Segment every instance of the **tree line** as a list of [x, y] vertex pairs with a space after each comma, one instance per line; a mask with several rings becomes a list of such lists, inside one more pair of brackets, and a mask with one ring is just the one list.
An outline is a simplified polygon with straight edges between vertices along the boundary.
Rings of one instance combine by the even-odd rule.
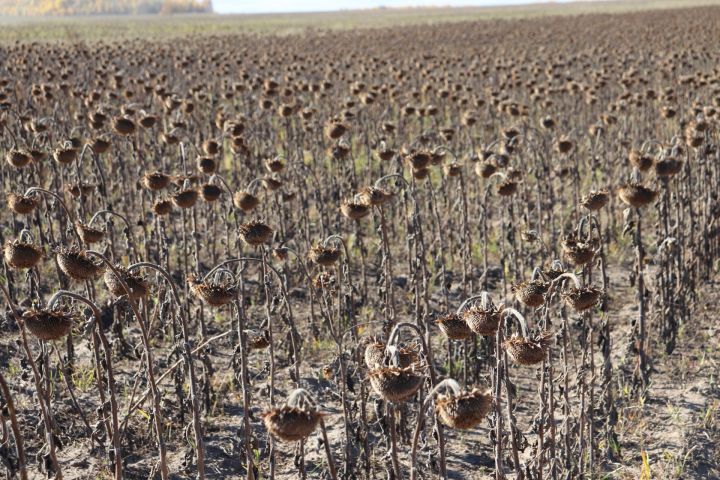
[[0, 15], [15, 15], [20, 16], [24, 15], [47, 16], [83, 15], [137, 14], [205, 13], [212, 13], [212, 0], [0, 0]]

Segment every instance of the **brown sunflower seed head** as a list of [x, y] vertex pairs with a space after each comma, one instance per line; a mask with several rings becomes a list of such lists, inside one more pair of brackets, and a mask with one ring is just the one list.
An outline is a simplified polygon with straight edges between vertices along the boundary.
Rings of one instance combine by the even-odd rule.
[[571, 236], [563, 240], [561, 247], [562, 247], [562, 253], [565, 260], [575, 266], [581, 266], [589, 263], [595, 258], [595, 249], [589, 244], [577, 240]]
[[629, 152], [628, 158], [629, 162], [640, 171], [645, 172], [649, 170], [654, 166], [655, 160], [652, 155], [634, 149]]
[[120, 273], [122, 279], [130, 290], [129, 295], [113, 271], [109, 269], [105, 271], [103, 278], [104, 282], [108, 289], [115, 297], [119, 297], [127, 295], [130, 299], [135, 300], [147, 297], [149, 290], [149, 284], [145, 278], [139, 273], [130, 271], [122, 265], [115, 265], [115, 269]]
[[601, 290], [595, 287], [586, 287], [578, 289], [574, 287], [562, 293], [562, 297], [566, 304], [577, 312], [581, 312], [593, 308], [598, 302], [601, 296], [602, 292]]
[[539, 279], [534, 281], [525, 281], [514, 285], [512, 289], [517, 299], [522, 303], [532, 308], [537, 308], [545, 303], [545, 299], [544, 295], [548, 292], [549, 285]]
[[481, 306], [474, 306], [462, 311], [462, 317], [468, 326], [473, 333], [483, 336], [491, 336], [495, 334], [500, 323], [500, 311], [496, 306], [492, 306], [486, 309]]
[[283, 182], [277, 178], [272, 176], [266, 176], [262, 178], [262, 183], [265, 188], [270, 191], [275, 191], [282, 187]]
[[246, 212], [248, 212], [252, 210], [259, 205], [260, 201], [256, 196], [246, 191], [242, 190], [234, 193], [233, 200], [237, 207]]
[[217, 201], [221, 196], [223, 192], [222, 188], [216, 185], [210, 184], [209, 183], [201, 186], [200, 189], [200, 193], [204, 201], [211, 203]]
[[284, 161], [279, 158], [270, 158], [265, 160], [265, 165], [266, 169], [271, 173], [278, 173], [284, 170], [285, 166]]
[[10, 192], [6, 196], [8, 205], [12, 211], [17, 214], [26, 215], [32, 213], [39, 203], [34, 197]]
[[582, 198], [580, 204], [585, 208], [590, 211], [597, 211], [603, 208], [609, 202], [610, 196], [608, 190], [600, 190], [598, 191], [592, 191]]
[[340, 249], [333, 247], [324, 246], [319, 244], [312, 247], [309, 254], [310, 261], [319, 265], [328, 267], [334, 265], [340, 257]]
[[500, 196], [506, 196], [504, 197], [511, 196], [517, 192], [518, 187], [518, 183], [514, 180], [508, 178], [508, 179], [500, 183], [497, 187], [497, 191]]
[[542, 362], [546, 358], [547, 352], [554, 336], [551, 332], [544, 332], [529, 339], [518, 336], [514, 336], [504, 342], [503, 346], [512, 359], [517, 363], [521, 365], [535, 365]]
[[205, 156], [197, 157], [196, 164], [197, 168], [199, 172], [205, 174], [210, 175], [214, 174], [217, 170], [217, 162], [214, 158]]
[[455, 340], [462, 340], [472, 336], [473, 332], [469, 327], [465, 320], [453, 312], [451, 312], [439, 317], [435, 322], [443, 333], [450, 339]]
[[325, 134], [328, 138], [332, 140], [336, 140], [342, 137], [348, 130], [347, 124], [337, 119], [334, 119], [327, 122], [325, 126]]
[[4, 246], [4, 259], [11, 268], [16, 269], [27, 269], [35, 267], [43, 257], [43, 250], [34, 244], [16, 240], [11, 241], [7, 240]]
[[102, 265], [94, 262], [91, 258], [86, 255], [84, 251], [74, 247], [67, 248], [62, 247], [57, 250], [56, 255], [59, 267], [71, 279], [79, 281], [92, 280], [100, 276], [104, 269]]
[[120, 135], [124, 136], [128, 136], [134, 134], [137, 128], [134, 122], [127, 116], [118, 116], [113, 119], [113, 127], [114, 131]]
[[670, 157], [666, 157], [656, 162], [655, 167], [655, 172], [658, 177], [671, 177], [677, 174], [681, 171], [684, 164], [682, 160], [678, 158]]
[[621, 200], [630, 206], [637, 208], [642, 208], [654, 202], [658, 195], [658, 191], [647, 187], [638, 183], [632, 183], [622, 186], [618, 190], [618, 194]]
[[385, 367], [372, 370], [368, 373], [371, 385], [377, 394], [381, 396], [385, 400], [396, 403], [404, 402], [411, 398], [420, 388], [424, 384], [425, 377], [417, 373], [413, 367], [406, 368], [390, 367]]
[[67, 148], [63, 147], [61, 148], [57, 148], [53, 153], [53, 157], [57, 163], [64, 165], [72, 164], [76, 160], [78, 152], [76, 148]]
[[175, 205], [176, 206], [182, 209], [188, 209], [193, 207], [196, 203], [199, 196], [198, 191], [194, 188], [186, 188], [188, 189], [183, 189], [176, 193], [172, 196], [172, 200]]
[[187, 282], [192, 292], [205, 303], [211, 306], [217, 307], [225, 305], [229, 303], [235, 299], [237, 295], [237, 287], [230, 282], [216, 283], [203, 280], [193, 276], [189, 276]]
[[90, 145], [92, 152], [98, 155], [105, 153], [110, 149], [111, 143], [107, 140], [103, 138], [95, 138]]
[[170, 214], [173, 208], [173, 202], [167, 199], [157, 199], [152, 206], [152, 210], [155, 215], [164, 216]]
[[[373, 369], [381, 368], [386, 366], [386, 360], [390, 360], [385, 358], [386, 345], [371, 338], [367, 338], [366, 342], [367, 344], [365, 348], [364, 357], [365, 362], [368, 368]], [[397, 360], [399, 368], [408, 368], [418, 361], [418, 353], [416, 349], [399, 347], [398, 350], [398, 356]]]
[[436, 412], [443, 423], [450, 428], [459, 429], [469, 429], [474, 427], [481, 423], [490, 411], [492, 406], [492, 395], [488, 392], [483, 392], [478, 389], [474, 389], [470, 392], [467, 392], [456, 395], [439, 395], [436, 404]]
[[41, 340], [48, 341], [58, 340], [68, 334], [72, 326], [73, 322], [72, 316], [68, 312], [58, 309], [33, 309], [25, 312], [22, 317], [25, 327], [36, 337]]
[[172, 179], [170, 176], [162, 172], [150, 172], [152, 173], [147, 173], [143, 176], [142, 183], [144, 187], [155, 192], [167, 187]]
[[392, 198], [393, 194], [383, 189], [378, 187], [371, 186], [369, 187], [364, 187], [360, 192], [358, 197], [361, 203], [369, 205], [377, 206], [382, 205], [386, 203]]
[[240, 235], [244, 242], [253, 246], [258, 246], [268, 242], [271, 238], [274, 232], [272, 228], [263, 222], [257, 220], [253, 220], [249, 222], [241, 224], [239, 228]]
[[285, 406], [267, 411], [262, 414], [263, 422], [270, 433], [276, 438], [283, 441], [290, 442], [300, 441], [305, 439], [313, 433], [317, 427], [322, 416], [320, 412], [289, 406]]
[[421, 150], [419, 151], [415, 151], [410, 153], [405, 156], [406, 161], [409, 163], [414, 170], [419, 170], [426, 169], [430, 164], [432, 160], [432, 155], [429, 151]]
[[475, 164], [475, 170], [476, 174], [481, 177], [486, 179], [490, 177], [498, 171], [498, 166], [491, 160], [483, 160]]
[[101, 229], [92, 227], [85, 224], [76, 220], [75, 227], [81, 239], [84, 243], [88, 245], [100, 242], [104, 239], [105, 231]]
[[11, 149], [6, 155], [6, 161], [12, 166], [16, 168], [22, 168], [26, 166], [33, 160], [32, 156], [28, 152], [17, 149]]
[[344, 216], [350, 219], [354, 220], [358, 220], [364, 218], [370, 214], [370, 209], [369, 205], [363, 202], [352, 200], [345, 200], [341, 205], [341, 211]]

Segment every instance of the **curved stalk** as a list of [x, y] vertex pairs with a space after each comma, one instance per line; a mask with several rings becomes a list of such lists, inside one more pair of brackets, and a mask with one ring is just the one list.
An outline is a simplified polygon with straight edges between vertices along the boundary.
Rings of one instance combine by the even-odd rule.
[[[57, 194], [49, 190], [44, 189], [39, 187], [30, 187], [24, 194], [24, 196], [28, 196], [34, 193], [40, 193], [51, 196], [58, 201], [68, 218], [69, 223], [72, 224], [73, 222], [73, 217], [71, 213], [63, 199]], [[80, 245], [82, 245], [82, 241], [79, 234], [75, 228], [72, 229]]]
[[[421, 345], [426, 358], [430, 359], [432, 358], [428, 343], [426, 342], [422, 331], [417, 324], [406, 322], [401, 322], [395, 325], [388, 338], [387, 346], [394, 345], [395, 338], [398, 336], [399, 332], [402, 328], [410, 328], [415, 332], [420, 340]], [[445, 478], [447, 477], [445, 461], [445, 442], [442, 425], [437, 423], [438, 439], [438, 444], [440, 469], [441, 475]], [[436, 385], [436, 376], [432, 365], [429, 365], [429, 374], [432, 386]], [[394, 422], [394, 417], [389, 420]], [[388, 351], [386, 345], [386, 355]]]
[[513, 308], [504, 308], [501, 315], [510, 314], [516, 317], [519, 322], [521, 326], [522, 334], [524, 338], [528, 338], [529, 334], [526, 320], [522, 314], [517, 310]]
[[337, 480], [337, 473], [336, 469], [330, 448], [330, 443], [327, 434], [325, 423], [321, 417], [320, 422], [320, 426], [323, 437], [324, 448], [329, 467], [331, 480]]
[[246, 191], [252, 194], [254, 194], [252, 190], [254, 186], [258, 183], [263, 181], [263, 178], [259, 177], [250, 181], [245, 189], [245, 191]]
[[105, 215], [110, 214], [108, 215], [114, 216], [122, 220], [126, 226], [130, 234], [132, 233], [131, 226], [129, 222], [126, 217], [116, 212], [109, 210], [99, 210], [92, 216], [88, 223], [88, 226], [91, 226], [93, 222], [97, 219], [97, 217], [101, 215]]
[[419, 411], [415, 430], [413, 436], [411, 451], [410, 472], [410, 480], [416, 480], [416, 466], [417, 450], [420, 434], [426, 411], [430, 401], [433, 399], [435, 394], [445, 387], [451, 390], [456, 395], [461, 394], [461, 388], [457, 381], [449, 378], [441, 381], [428, 393], [422, 403]]
[[395, 174], [389, 174], [382, 177], [381, 177], [374, 182], [374, 187], [378, 188], [383, 181], [394, 178], [401, 180], [405, 189], [409, 189], [410, 187], [409, 183], [407, 181], [402, 174], [398, 173], [393, 173]]
[[543, 272], [541, 267], [535, 267], [532, 274], [531, 279], [531, 281], [535, 281], [539, 278], [537, 277], [541, 277], [544, 279], [542, 280], [547, 280], [547, 277], [544, 272]]
[[[18, 237], [20, 240], [25, 242], [32, 243], [34, 240], [32, 233], [27, 229], [22, 229], [19, 234]], [[25, 239], [29, 239], [29, 241], [27, 240]]]
[[[235, 281], [235, 274], [231, 271], [227, 269], [223, 268], [218, 268], [213, 270], [213, 282], [218, 284], [223, 275], [230, 277], [232, 283]], [[203, 281], [207, 282], [210, 275], [206, 275], [203, 279]]]
[[589, 214], [584, 216], [580, 221], [577, 228], [578, 238], [582, 238], [585, 229], [585, 225], [588, 225], [588, 230], [586, 239], [586, 243], [592, 242], [592, 234], [594, 230], [598, 236], [598, 242], [601, 242], [602, 236], [600, 225], [596, 215]]
[[480, 294], [472, 296], [468, 298], [460, 305], [456, 311], [457, 316], [461, 313], [468, 303], [474, 300], [481, 299], [481, 302], [484, 309], [488, 308], [490, 304], [490, 299], [488, 291], [482, 291]]
[[308, 289], [310, 296], [310, 308], [311, 320], [314, 326], [315, 322], [315, 302], [314, 298], [315, 294], [314, 285], [311, 277], [308, 271], [305, 263], [298, 252], [294, 249], [286, 246], [284, 248], [295, 256], [302, 269], [303, 272], [308, 282]]
[[45, 431], [46, 441], [49, 449], [48, 454], [50, 457], [55, 473], [56, 480], [62, 480], [63, 476], [56, 454], [56, 448], [53, 431], [53, 424], [52, 415], [50, 409], [50, 402], [42, 383], [41, 377], [28, 343], [24, 320], [21, 316], [17, 314], [17, 308], [11, 298], [3, 282], [0, 287], [10, 307], [12, 314], [15, 318], [20, 330], [20, 339], [26, 358], [32, 369], [34, 382], [36, 387]]
[[136, 318], [141, 329], [143, 345], [146, 351], [145, 357], [148, 379], [151, 389], [154, 413], [153, 417], [155, 425], [156, 440], [158, 443], [161, 476], [163, 480], [169, 480], [169, 472], [167, 461], [166, 448], [163, 433], [163, 427], [161, 415], [160, 398], [160, 394], [155, 380], [153, 364], [153, 357], [149, 339], [149, 334], [144, 320], [135, 302], [129, 300], [131, 290], [124, 280], [122, 275], [112, 263], [105, 256], [98, 252], [91, 250], [86, 250], [85, 253], [101, 260], [113, 273], [128, 297], [128, 302]]
[[210, 177], [208, 183], [212, 183], [213, 179], [218, 179], [227, 191], [229, 195], [227, 200], [231, 208], [234, 207], [233, 197], [234, 193], [226, 181], [223, 177], [216, 173]]
[[574, 274], [570, 272], [567, 272], [562, 274], [555, 278], [552, 282], [554, 284], [559, 284], [561, 283], [563, 279], [567, 278], [572, 279], [575, 285], [576, 289], [580, 290], [582, 287], [580, 279]]
[[197, 378], [192, 355], [193, 353], [190, 348], [190, 338], [187, 318], [183, 314], [185, 311], [182, 307], [177, 287], [170, 274], [161, 267], [155, 264], [148, 262], [141, 262], [129, 266], [127, 271], [132, 271], [144, 267], [155, 271], [165, 278], [166, 282], [169, 284], [181, 318], [181, 328], [183, 336], [183, 358], [188, 368], [188, 372], [190, 379], [190, 390], [191, 404], [193, 411], [193, 426], [196, 451], [196, 458], [198, 470], [198, 478], [201, 480], [205, 478], [205, 448], [204, 444], [202, 423], [198, 398]]
[[129, 246], [137, 256], [137, 253], [134, 236], [133, 234], [131, 225], [128, 219], [123, 215], [119, 213], [109, 210], [100, 210], [92, 216], [87, 225], [91, 226], [98, 217], [102, 215], [110, 215], [120, 219], [125, 225], [127, 230], [127, 235], [129, 243]]
[[98, 307], [93, 302], [81, 295], [71, 292], [63, 290], [59, 290], [52, 296], [48, 302], [48, 308], [52, 309], [61, 297], [67, 297], [86, 304], [91, 310], [93, 314], [94, 322], [99, 337], [103, 346], [107, 368], [107, 380], [110, 402], [112, 421], [112, 440], [114, 452], [113, 460], [114, 464], [115, 480], [120, 480], [123, 478], [122, 469], [122, 462], [121, 439], [118, 416], [118, 407], [116, 393], [116, 388], [113, 370], [111, 346], [102, 330], [101, 321], [101, 313]]
[[24, 442], [21, 430], [17, 421], [17, 417], [13, 399], [10, 391], [1, 370], [0, 372], [0, 391], [4, 400], [10, 421], [11, 427], [13, 434], [18, 462], [18, 467], [20, 478], [22, 480], [28, 480], [26, 460], [24, 449]]
[[[284, 303], [288, 313], [288, 319], [292, 329], [294, 330], [291, 336], [292, 347], [295, 360], [294, 363], [296, 378], [299, 383], [300, 375], [299, 369], [301, 361], [300, 353], [295, 343], [296, 335], [299, 335], [295, 328], [293, 312], [288, 299], [288, 294], [281, 276], [277, 269], [262, 259], [251, 257], [241, 257], [224, 261], [219, 264], [209, 271], [207, 275], [209, 275], [219, 268], [236, 263], [253, 262], [263, 263], [275, 276], [280, 286]], [[245, 266], [241, 266], [240, 274], [244, 270]]]

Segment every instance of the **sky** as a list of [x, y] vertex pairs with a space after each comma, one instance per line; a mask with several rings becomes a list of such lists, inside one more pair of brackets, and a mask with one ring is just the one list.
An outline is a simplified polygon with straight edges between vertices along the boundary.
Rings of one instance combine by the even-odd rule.
[[381, 6], [390, 7], [454, 6], [486, 6], [519, 5], [533, 3], [545, 3], [550, 0], [267, 0], [263, 1], [255, 0], [213, 0], [214, 9], [218, 13], [263, 13], [333, 11], [340, 10], [373, 8]]

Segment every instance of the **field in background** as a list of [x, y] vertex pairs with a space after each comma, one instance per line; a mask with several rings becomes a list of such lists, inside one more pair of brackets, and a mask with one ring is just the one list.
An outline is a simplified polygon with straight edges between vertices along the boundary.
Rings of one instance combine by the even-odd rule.
[[325, 13], [238, 15], [199, 15], [114, 17], [30, 18], [0, 17], [0, 42], [25, 41], [84, 41], [124, 38], [165, 38], [190, 34], [223, 34], [256, 33], [291, 34], [308, 30], [368, 28], [389, 26], [485, 20], [529, 18], [556, 15], [579, 15], [597, 13], [622, 13], [634, 11], [656, 9], [668, 9], [697, 6], [720, 5], [720, 0], [630, 0], [605, 2], [581, 2], [566, 4], [553, 3], [503, 7], [427, 8], [415, 9], [382, 9]]

